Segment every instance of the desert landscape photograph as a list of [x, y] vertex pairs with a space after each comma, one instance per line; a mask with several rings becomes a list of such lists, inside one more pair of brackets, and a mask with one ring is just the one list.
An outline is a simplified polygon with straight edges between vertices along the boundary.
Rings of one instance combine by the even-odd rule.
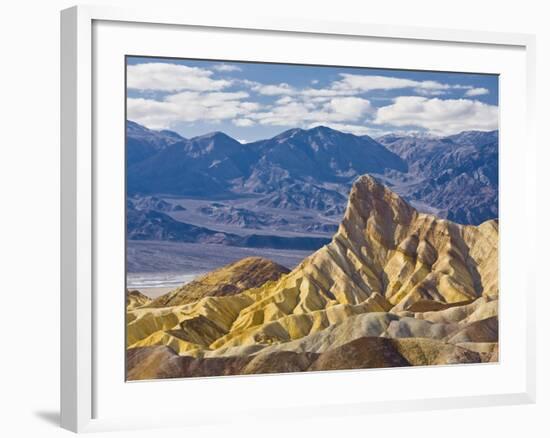
[[498, 76], [484, 74], [126, 56], [126, 375], [127, 381], [401, 367], [499, 363], [499, 175]]

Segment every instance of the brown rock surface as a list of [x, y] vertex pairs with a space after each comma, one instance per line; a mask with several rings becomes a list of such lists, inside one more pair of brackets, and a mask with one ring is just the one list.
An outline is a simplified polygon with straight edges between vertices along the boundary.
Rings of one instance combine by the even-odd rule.
[[412, 365], [418, 366], [435, 365], [442, 365], [464, 363], [481, 363], [482, 359], [479, 353], [434, 339], [418, 338], [408, 338], [393, 341], [397, 349], [407, 360]]
[[389, 339], [377, 337], [366, 337], [360, 338], [324, 353], [313, 363], [310, 369], [314, 371], [325, 370], [339, 370], [365, 368], [379, 368], [409, 366], [409, 362], [401, 355], [395, 347], [393, 342]]
[[163, 346], [155, 346], [151, 347], [127, 349], [126, 358], [127, 380], [144, 380], [161, 378], [165, 377], [176, 377], [182, 374], [183, 369], [180, 364], [181, 359], [174, 351], [167, 347]]
[[455, 333], [450, 337], [449, 342], [455, 343], [472, 342], [481, 342], [485, 343], [489, 342], [493, 343], [498, 341], [498, 320], [496, 316], [478, 321], [474, 321]]

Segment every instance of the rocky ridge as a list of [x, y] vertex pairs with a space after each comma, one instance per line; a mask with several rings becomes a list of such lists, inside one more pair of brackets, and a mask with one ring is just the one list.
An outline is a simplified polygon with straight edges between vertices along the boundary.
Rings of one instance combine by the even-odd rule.
[[393, 190], [415, 205], [419, 211], [430, 212], [459, 223], [476, 225], [498, 216], [498, 131], [467, 131], [446, 137], [389, 134], [376, 139], [366, 136], [357, 136], [321, 126], [308, 129], [291, 129], [269, 139], [243, 144], [223, 133], [216, 132], [188, 139], [169, 131], [153, 131], [128, 120], [127, 125], [127, 186], [129, 195], [170, 195], [215, 201], [226, 198], [258, 199], [249, 209], [259, 213], [265, 208], [295, 211], [313, 209], [326, 216], [340, 216], [345, 208], [347, 197], [353, 181], [360, 175], [367, 173], [382, 177]]
[[127, 290], [126, 295], [126, 306], [127, 310], [132, 310], [136, 308], [141, 307], [150, 303], [151, 299], [139, 291], [137, 290]]
[[276, 281], [283, 275], [289, 272], [287, 268], [269, 260], [258, 257], [249, 257], [235, 262], [209, 273], [154, 300], [148, 305], [152, 307], [164, 307], [181, 305], [197, 301], [206, 297], [235, 295], [243, 291], [260, 286], [269, 281]]
[[132, 379], [314, 370], [481, 362], [498, 360], [498, 223], [492, 219], [478, 226], [461, 225], [417, 211], [400, 197], [370, 176], [362, 176], [354, 183], [342, 223], [331, 242], [314, 253], [291, 272], [227, 296], [202, 292], [196, 300], [162, 307], [146, 306], [128, 311], [128, 378]]

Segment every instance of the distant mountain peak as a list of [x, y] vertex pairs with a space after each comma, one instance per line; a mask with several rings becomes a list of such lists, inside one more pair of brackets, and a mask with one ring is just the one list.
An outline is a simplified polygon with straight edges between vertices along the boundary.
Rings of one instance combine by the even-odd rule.
[[[421, 132], [388, 134], [374, 140], [370, 137], [344, 133], [325, 125], [314, 126], [308, 129], [298, 128], [289, 129], [272, 138], [256, 141], [245, 145], [223, 132], [215, 131], [187, 140], [169, 131], [154, 131], [129, 120], [127, 124], [127, 162], [129, 167], [128, 186], [129, 193], [153, 194], [158, 193], [199, 196], [217, 196], [230, 193], [235, 195], [270, 194], [270, 200], [265, 202], [303, 209], [306, 204], [325, 212], [343, 211], [343, 201], [321, 189], [327, 184], [337, 184], [337, 192], [348, 193], [352, 182], [357, 176], [367, 173], [385, 176], [383, 180], [421, 211], [431, 212], [461, 223], [477, 224], [487, 219], [498, 216], [498, 131], [465, 131], [451, 136], [437, 137]], [[296, 196], [293, 187], [303, 187], [304, 181], [308, 181], [313, 189], [305, 195]]]
[[325, 125], [318, 125], [312, 127], [308, 129], [303, 129], [300, 131], [306, 135], [326, 135], [346, 137], [355, 136], [351, 133], [343, 132]]
[[[273, 140], [277, 140], [279, 141], [286, 140], [300, 133], [304, 132], [305, 131], [301, 128], [294, 128], [287, 130], [273, 137]], [[261, 140], [259, 141], [263, 141], [265, 140]]]
[[376, 138], [376, 141], [387, 142], [392, 142], [401, 139], [407, 138], [421, 140], [439, 140], [445, 138], [428, 132], [414, 131], [415, 132], [398, 133], [400, 132], [394, 133], [389, 133]]
[[180, 141], [186, 139], [178, 133], [174, 131], [166, 129], [158, 130], [151, 129], [145, 126], [131, 120], [126, 120], [126, 128], [127, 132], [134, 135], [159, 136], [166, 137], [171, 139], [175, 141]]
[[185, 138], [178, 133], [177, 132], [166, 129], [162, 129], [164, 130], [157, 131], [161, 134], [165, 136], [171, 137], [178, 140], [182, 140]]
[[220, 131], [216, 131], [207, 134], [195, 137], [189, 140], [185, 148], [195, 156], [204, 154], [219, 153], [225, 154], [228, 153], [235, 153], [241, 150], [242, 146], [240, 142], [226, 134]]
[[174, 144], [187, 140], [174, 131], [166, 130], [158, 131], [150, 129], [131, 120], [126, 120], [126, 160], [128, 165], [131, 165], [151, 157]]
[[342, 132], [329, 127], [324, 125], [318, 125], [306, 130], [309, 132], [315, 133], [318, 132], [331, 132], [341, 134], [346, 134]]
[[493, 134], [498, 132], [498, 130], [464, 130], [466, 131], [462, 131], [454, 135], [476, 134]]
[[352, 134], [345, 133], [334, 129], [324, 125], [320, 125], [310, 128], [306, 129], [300, 128], [295, 128], [287, 130], [279, 134], [272, 139], [280, 141], [286, 140], [298, 136], [302, 137], [321, 136], [328, 136], [326, 135], [335, 136], [351, 136]]
[[488, 144], [493, 143], [498, 141], [498, 130], [487, 131], [475, 130], [470, 130], [466, 131], [463, 131], [457, 134], [446, 137], [449, 139], [459, 144], [464, 145], [469, 145], [479, 147], [484, 146]]
[[225, 139], [223, 140], [228, 139], [236, 142], [238, 141], [234, 139], [228, 135], [221, 131], [214, 131], [209, 133], [198, 136], [191, 138], [192, 142], [193, 140], [214, 139], [218, 140]]

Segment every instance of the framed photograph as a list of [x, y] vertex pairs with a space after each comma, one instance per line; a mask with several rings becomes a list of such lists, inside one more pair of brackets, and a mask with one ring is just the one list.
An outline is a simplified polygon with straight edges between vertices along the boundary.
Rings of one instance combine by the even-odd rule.
[[284, 415], [303, 417], [534, 402], [534, 277], [524, 256], [535, 243], [535, 169], [533, 132], [533, 36], [269, 18], [235, 22], [174, 11], [142, 11], [76, 6], [62, 12], [62, 389], [62, 427], [77, 431], [174, 426], [227, 421], [245, 415], [272, 421]]

